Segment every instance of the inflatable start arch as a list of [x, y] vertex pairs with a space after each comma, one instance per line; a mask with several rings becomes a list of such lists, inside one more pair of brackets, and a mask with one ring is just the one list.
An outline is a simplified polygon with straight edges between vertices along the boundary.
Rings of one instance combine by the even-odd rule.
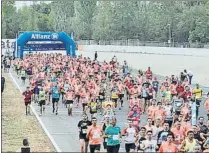
[[16, 39], [14, 50], [15, 48], [15, 57], [18, 58], [23, 58], [24, 46], [25, 46], [27, 42], [34, 41], [42, 41], [40, 42], [49, 41], [60, 41], [64, 44], [67, 54], [67, 56], [76, 56], [76, 52], [75, 51], [76, 47], [75, 43], [66, 33], [62, 32], [28, 32], [23, 32], [17, 40]]

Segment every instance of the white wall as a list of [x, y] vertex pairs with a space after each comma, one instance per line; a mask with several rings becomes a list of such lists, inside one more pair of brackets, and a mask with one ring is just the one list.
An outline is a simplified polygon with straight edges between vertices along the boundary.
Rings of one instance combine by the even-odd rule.
[[112, 51], [117, 52], [130, 53], [128, 52], [141, 53], [154, 54], [158, 54], [179, 55], [196, 56], [209, 56], [209, 49], [200, 48], [178, 48], [160, 47], [156, 47], [138, 46], [124, 46], [106, 45], [83, 45], [83, 50], [86, 51], [106, 51], [110, 52]]

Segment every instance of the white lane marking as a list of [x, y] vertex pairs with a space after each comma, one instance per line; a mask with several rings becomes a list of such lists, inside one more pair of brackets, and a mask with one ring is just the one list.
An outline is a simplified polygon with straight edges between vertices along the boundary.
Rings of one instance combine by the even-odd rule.
[[[49, 132], [41, 120], [39, 116], [36, 112], [33, 106], [32, 105], [30, 106], [38, 121], [42, 127], [44, 131], [47, 135], [55, 148], [57, 152], [61, 152], [61, 151], [54, 139]], [[9, 72], [10, 76], [11, 77], [13, 81], [16, 85], [22, 94], [22, 92], [23, 92], [19, 85], [11, 73], [12, 72]]]
[[73, 132], [71, 133], [50, 133], [53, 135], [76, 135], [78, 134]]

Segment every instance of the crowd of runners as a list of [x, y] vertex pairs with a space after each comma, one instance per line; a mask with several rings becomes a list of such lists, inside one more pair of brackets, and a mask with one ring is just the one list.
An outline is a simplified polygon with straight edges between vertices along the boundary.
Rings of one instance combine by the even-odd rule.
[[[207, 123], [208, 119], [199, 115], [199, 111], [204, 107], [209, 112], [209, 93], [205, 93], [206, 101], [202, 90], [198, 84], [193, 89], [191, 85], [193, 73], [185, 71], [181, 72], [180, 76], [173, 75], [160, 80], [153, 73], [150, 67], [144, 72], [140, 69], [135, 77], [131, 72], [127, 62], [122, 63], [118, 63], [115, 55], [110, 61], [98, 62], [96, 53], [93, 61], [89, 58], [80, 56], [75, 58], [59, 54], [42, 54], [26, 55], [23, 60], [15, 59], [12, 64], [14, 69], [21, 80], [23, 84], [28, 84], [27, 80], [29, 80], [29, 85], [23, 94], [26, 108], [26, 115], [30, 115], [30, 107], [31, 102], [37, 103], [40, 107], [40, 115], [47, 115], [45, 112], [45, 105], [52, 105], [52, 114], [59, 115], [58, 103], [64, 104], [68, 110], [69, 117], [73, 117], [73, 107], [82, 107], [83, 113], [82, 118], [78, 124], [79, 131], [80, 151], [84, 153], [90, 149], [90, 153], [100, 152], [102, 146], [108, 153], [118, 153], [121, 146], [121, 141], [124, 141], [126, 152], [205, 152], [209, 152], [209, 126]], [[123, 107], [128, 105], [129, 109], [127, 113], [127, 123], [123, 129], [117, 125], [118, 117], [116, 111], [123, 111]], [[148, 122], [144, 125], [140, 122], [142, 119]], [[98, 116], [102, 116], [102, 121], [98, 120]], [[142, 116], [147, 118], [140, 118]]]

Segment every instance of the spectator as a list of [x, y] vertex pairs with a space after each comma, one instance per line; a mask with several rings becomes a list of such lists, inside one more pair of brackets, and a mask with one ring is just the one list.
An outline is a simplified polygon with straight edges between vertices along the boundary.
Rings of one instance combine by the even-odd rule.
[[30, 149], [29, 142], [27, 138], [24, 138], [23, 141], [23, 145], [19, 150], [18, 148], [17, 152], [26, 153], [30, 153]]
[[3, 93], [5, 86], [5, 78], [3, 77], [1, 77], [1, 93]]
[[98, 55], [96, 50], [94, 57], [95, 61], [96, 59], [97, 61]]

